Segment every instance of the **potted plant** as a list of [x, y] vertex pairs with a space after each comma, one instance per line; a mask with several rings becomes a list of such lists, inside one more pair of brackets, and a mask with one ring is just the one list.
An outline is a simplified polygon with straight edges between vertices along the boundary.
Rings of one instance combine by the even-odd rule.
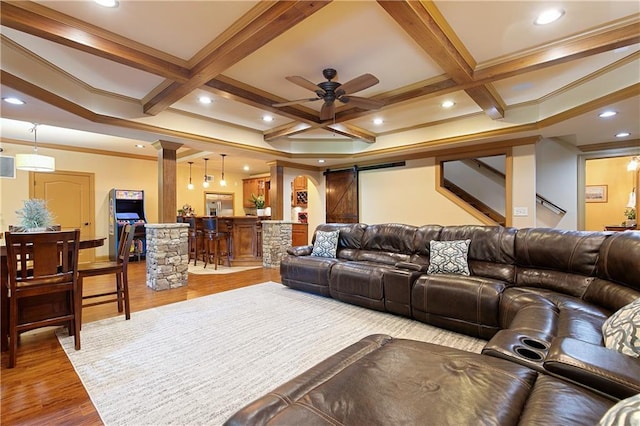
[[636, 212], [635, 208], [631, 207], [627, 207], [629, 208], [626, 208], [624, 213], [627, 219], [624, 225], [629, 227], [636, 226], [637, 222], [636, 221]]
[[256, 195], [252, 193], [250, 198], [249, 201], [253, 204], [256, 209], [256, 214], [259, 216], [264, 216], [265, 212], [264, 213], [265, 205], [265, 200], [263, 195], [260, 195], [256, 196]]
[[19, 229], [24, 232], [39, 232], [48, 230], [53, 224], [53, 216], [46, 206], [46, 201], [41, 199], [32, 198], [24, 201], [23, 208], [16, 211], [20, 224]]

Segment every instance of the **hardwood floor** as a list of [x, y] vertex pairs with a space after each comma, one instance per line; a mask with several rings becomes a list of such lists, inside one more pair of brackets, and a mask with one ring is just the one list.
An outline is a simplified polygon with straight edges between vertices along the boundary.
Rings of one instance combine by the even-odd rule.
[[[102, 425], [101, 421], [81, 382], [55, 336], [55, 328], [46, 328], [23, 334], [19, 344], [16, 367], [7, 370], [8, 352], [3, 352], [1, 358], [1, 411], [0, 424], [5, 425], [45, 424], [50, 425], [72, 424], [77, 425]], [[146, 275], [144, 262], [131, 262], [129, 271], [130, 300], [133, 320], [135, 320], [135, 312], [167, 304], [269, 281], [280, 282], [279, 270], [262, 268], [230, 274], [208, 275], [189, 275], [188, 287], [162, 291], [151, 290], [145, 285]], [[116, 304], [112, 303], [83, 309], [83, 323], [119, 315]], [[85, 278], [85, 291], [100, 292], [102, 288], [110, 289], [115, 285], [114, 276]]]

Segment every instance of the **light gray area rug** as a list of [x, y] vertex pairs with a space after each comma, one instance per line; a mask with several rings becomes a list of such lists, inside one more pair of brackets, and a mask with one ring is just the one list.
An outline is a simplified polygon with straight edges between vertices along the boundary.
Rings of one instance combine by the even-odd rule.
[[86, 388], [105, 425], [157, 425], [166, 424], [195, 425], [199, 424], [218, 425], [246, 404], [299, 374], [332, 354], [370, 334], [380, 333], [436, 343], [480, 353], [485, 341], [443, 330], [412, 320], [351, 305], [331, 299], [290, 289], [278, 283], [266, 283], [133, 313], [128, 322], [121, 316], [82, 325], [82, 350], [74, 351], [72, 337], [60, 335], [59, 340]]

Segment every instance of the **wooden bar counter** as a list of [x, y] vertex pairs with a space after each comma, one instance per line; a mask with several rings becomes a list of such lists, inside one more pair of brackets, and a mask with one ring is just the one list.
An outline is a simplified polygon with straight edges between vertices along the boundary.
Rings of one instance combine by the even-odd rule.
[[232, 266], [245, 266], [262, 265], [262, 226], [261, 221], [269, 218], [268, 217], [248, 216], [218, 216], [218, 222], [219, 232], [230, 232], [231, 238], [230, 257]]

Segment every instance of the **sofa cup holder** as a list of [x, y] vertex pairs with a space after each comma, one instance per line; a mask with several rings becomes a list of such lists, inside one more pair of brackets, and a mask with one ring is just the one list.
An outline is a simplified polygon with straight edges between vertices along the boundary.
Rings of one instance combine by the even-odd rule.
[[528, 360], [536, 362], [540, 362], [544, 360], [544, 355], [538, 351], [534, 350], [521, 346], [517, 346], [513, 349], [519, 356]]
[[547, 351], [549, 347], [547, 343], [533, 338], [527, 337], [523, 337], [521, 340], [522, 344], [523, 344], [528, 347], [531, 348], [541, 351]]

